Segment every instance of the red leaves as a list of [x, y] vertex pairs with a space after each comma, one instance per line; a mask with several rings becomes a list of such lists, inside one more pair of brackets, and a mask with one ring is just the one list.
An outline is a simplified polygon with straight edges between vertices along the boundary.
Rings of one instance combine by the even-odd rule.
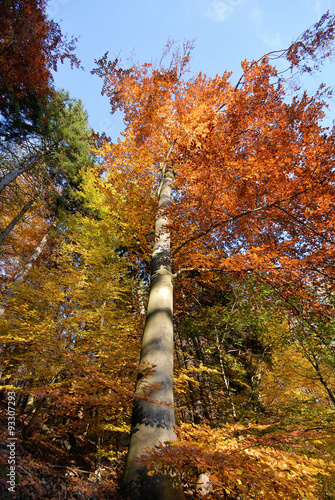
[[75, 38], [69, 42], [64, 38], [58, 25], [54, 22], [47, 19], [45, 10], [46, 6], [44, 1], [38, 0], [22, 0], [18, 1], [6, 0], [0, 4], [0, 31], [1, 35], [0, 50], [0, 79], [18, 97], [22, 97], [28, 92], [32, 92], [39, 97], [43, 96], [49, 88], [51, 77], [50, 68], [56, 70], [58, 61], [69, 59], [71, 63], [79, 66], [79, 62], [73, 53]]

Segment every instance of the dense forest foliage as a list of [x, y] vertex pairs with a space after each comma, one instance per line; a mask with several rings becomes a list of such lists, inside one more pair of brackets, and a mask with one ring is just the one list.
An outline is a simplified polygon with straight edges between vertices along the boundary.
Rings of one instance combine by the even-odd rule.
[[[44, 0], [4, 0], [0, 6], [0, 242], [1, 246], [0, 363], [0, 498], [165, 500], [199, 498], [235, 500], [244, 499], [335, 499], [335, 331], [334, 326], [335, 132], [323, 124], [331, 89], [321, 85], [313, 95], [302, 87], [303, 74], [319, 71], [325, 58], [330, 58], [335, 34], [335, 17], [327, 13], [287, 49], [242, 63], [241, 78], [233, 85], [229, 71], [212, 78], [191, 72], [192, 41], [180, 46], [169, 42], [158, 67], [151, 64], [124, 66], [120, 60], [109, 61], [107, 55], [96, 61], [94, 73], [103, 79], [103, 92], [110, 98], [111, 110], [124, 112], [124, 131], [115, 143], [91, 130], [82, 103], [54, 87], [51, 70], [66, 59], [79, 67], [75, 52], [75, 40], [67, 41], [57, 24], [47, 18]], [[277, 71], [274, 62], [289, 71]]]

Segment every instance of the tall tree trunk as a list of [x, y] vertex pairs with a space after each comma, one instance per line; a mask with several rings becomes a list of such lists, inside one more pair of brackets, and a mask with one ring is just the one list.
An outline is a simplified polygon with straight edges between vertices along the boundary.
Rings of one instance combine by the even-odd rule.
[[31, 169], [44, 155], [46, 153], [50, 150], [50, 147], [55, 145], [55, 142], [49, 147], [43, 148], [39, 151], [29, 158], [25, 160], [17, 167], [11, 170], [0, 179], [0, 192], [6, 187], [14, 181], [14, 180], [25, 172]]
[[152, 255], [151, 274], [151, 284], [139, 366], [140, 370], [134, 400], [131, 435], [122, 488], [125, 497], [134, 500], [182, 500], [184, 496], [178, 474], [172, 470], [162, 471], [151, 476], [147, 475], [147, 469], [136, 460], [149, 449], [166, 441], [175, 439], [174, 427], [175, 421], [173, 401], [173, 289], [171, 267], [170, 244], [170, 235], [166, 227], [168, 223], [164, 210], [170, 203], [173, 183], [173, 169], [165, 165], [162, 168], [162, 179], [158, 194], [158, 211], [155, 224], [155, 242]]
[[[43, 250], [46, 245], [48, 239], [49, 233], [47, 233], [43, 238], [29, 259], [20, 273], [16, 277], [13, 283], [13, 285], [19, 284], [23, 282], [30, 270], [33, 265]], [[0, 305], [0, 319], [4, 313], [7, 306], [8, 300], [16, 294], [11, 290], [9, 290], [6, 295], [4, 301]]]
[[25, 213], [29, 210], [37, 198], [38, 195], [36, 195], [31, 199], [24, 205], [20, 211], [14, 218], [0, 234], [0, 245], [6, 237], [12, 230], [21, 219]]

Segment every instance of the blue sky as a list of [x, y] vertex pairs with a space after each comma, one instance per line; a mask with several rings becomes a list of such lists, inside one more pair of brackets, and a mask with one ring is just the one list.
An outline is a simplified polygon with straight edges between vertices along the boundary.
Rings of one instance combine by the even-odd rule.
[[[90, 70], [95, 66], [94, 60], [100, 58], [107, 50], [111, 59], [120, 54], [125, 63], [128, 56], [134, 54], [134, 58], [140, 62], [159, 62], [162, 51], [168, 39], [180, 41], [197, 38], [190, 68], [195, 72], [201, 71], [210, 76], [223, 73], [226, 69], [234, 72], [233, 81], [237, 81], [240, 75], [240, 62], [245, 59], [256, 59], [270, 50], [285, 48], [305, 30], [319, 20], [322, 14], [329, 10], [335, 14], [335, 0], [267, 0], [82, 0], [49, 0], [48, 15], [60, 24], [63, 33], [80, 37], [77, 46], [77, 54], [85, 69], [85, 71], [73, 70], [66, 64], [60, 66], [58, 72], [54, 75], [56, 87], [67, 89], [72, 97], [81, 99], [89, 115], [90, 126], [100, 133], [104, 131], [115, 140], [122, 126], [120, 117], [110, 114], [108, 98], [101, 96], [102, 81], [96, 76], [90, 74]], [[334, 84], [335, 66], [328, 65], [323, 74], [309, 83], [313, 86], [324, 80], [329, 85]]]

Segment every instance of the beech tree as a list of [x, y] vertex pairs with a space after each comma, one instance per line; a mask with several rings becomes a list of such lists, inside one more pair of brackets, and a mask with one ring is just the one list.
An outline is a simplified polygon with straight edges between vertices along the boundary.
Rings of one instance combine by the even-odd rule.
[[[98, 151], [105, 159], [106, 181], [103, 189], [110, 207], [117, 208], [130, 258], [146, 267], [150, 257], [150, 235], [154, 226], [154, 241], [151, 258], [150, 289], [134, 404], [130, 445], [123, 481], [124, 495], [132, 499], [184, 498], [174, 463], [150, 470], [142, 460], [144, 455], [161, 443], [166, 452], [168, 443], [174, 440], [173, 378], [173, 279], [177, 284], [187, 270], [227, 273], [237, 272], [255, 276], [260, 283], [265, 279], [275, 286], [282, 286], [286, 297], [298, 294], [316, 308], [318, 303], [309, 301], [309, 283], [322, 273], [333, 275], [331, 255], [334, 249], [334, 135], [321, 126], [327, 93], [323, 86], [313, 95], [303, 92], [290, 99], [286, 92], [287, 84], [279, 75], [267, 55], [256, 61], [242, 63], [243, 75], [234, 87], [230, 82], [230, 72], [210, 78], [201, 73], [186, 79], [192, 45], [184, 43], [183, 52], [173, 52], [169, 66], [156, 68], [149, 64], [120, 68], [118, 60], [110, 62], [105, 54], [94, 71], [104, 79], [103, 91], [111, 98], [112, 111], [123, 110], [126, 127], [122, 139], [115, 144], [105, 143]], [[318, 62], [329, 53], [334, 36], [334, 18], [326, 13], [317, 24], [280, 55], [285, 56], [291, 70], [311, 70], [309, 60]], [[165, 56], [171, 48], [169, 44]]]
[[[138, 332], [146, 316], [131, 422], [131, 436], [122, 484], [125, 499], [183, 499], [185, 487], [215, 498], [269, 498], [275, 495], [290, 499], [319, 498], [320, 484], [329, 498], [332, 493], [331, 478], [335, 470], [333, 444], [334, 378], [333, 330], [334, 302], [334, 134], [322, 125], [328, 91], [322, 85], [314, 95], [298, 90], [291, 97], [292, 79], [284, 80], [270, 60], [279, 56], [293, 73], [314, 71], [331, 50], [335, 26], [335, 18], [327, 14], [288, 49], [242, 65], [242, 76], [234, 86], [230, 72], [212, 79], [203, 74], [190, 75], [189, 63], [193, 43], [186, 43], [179, 51], [169, 42], [161, 61], [170, 60], [166, 67], [134, 63], [127, 69], [103, 56], [94, 72], [104, 78], [104, 90], [111, 99], [112, 111], [123, 110], [126, 128], [116, 145], [104, 140], [96, 151], [104, 159], [100, 166], [92, 168], [90, 135], [82, 106], [61, 91], [48, 102], [46, 134], [34, 135], [34, 145], [8, 136], [12, 150], [2, 149], [1, 212], [6, 237], [2, 243], [3, 272], [0, 277], [4, 290], [0, 311], [1, 388], [29, 396], [34, 414], [23, 413], [23, 439], [71, 438], [95, 439], [97, 457], [101, 455], [102, 437], [109, 435], [110, 457], [119, 456], [113, 435], [128, 430], [139, 346]], [[33, 207], [15, 224], [19, 212], [39, 193]], [[56, 216], [59, 225], [43, 240]], [[98, 457], [95, 465], [96, 479], [102, 479]]]

